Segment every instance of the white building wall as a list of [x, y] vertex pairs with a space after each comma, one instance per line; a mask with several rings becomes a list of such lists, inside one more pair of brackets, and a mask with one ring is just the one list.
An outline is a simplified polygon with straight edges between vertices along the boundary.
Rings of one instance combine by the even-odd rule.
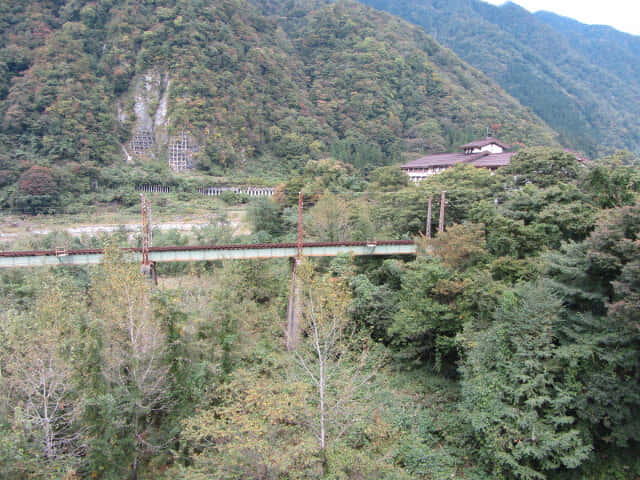
[[485, 146], [480, 149], [481, 152], [487, 151], [491, 153], [501, 153], [503, 152], [503, 148], [498, 145], [494, 144], [490, 144], [490, 145]]
[[481, 147], [475, 147], [472, 149], [465, 149], [465, 154], [472, 154], [479, 153], [487, 151], [491, 153], [501, 153], [504, 151], [503, 148], [496, 144], [491, 144]]
[[417, 183], [426, 178], [440, 173], [446, 169], [445, 167], [434, 167], [436, 168], [412, 169], [408, 169], [404, 170], [409, 177], [410, 181]]

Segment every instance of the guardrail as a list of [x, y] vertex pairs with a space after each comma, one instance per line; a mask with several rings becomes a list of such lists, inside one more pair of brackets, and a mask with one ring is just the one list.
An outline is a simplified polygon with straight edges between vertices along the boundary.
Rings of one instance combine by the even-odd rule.
[[[231, 192], [237, 194], [243, 194], [252, 197], [258, 197], [273, 196], [275, 191], [274, 187], [239, 186], [238, 186], [211, 186], [207, 187], [200, 187], [196, 189], [197, 193], [204, 196], [219, 196], [226, 192]], [[176, 191], [175, 187], [169, 185], [157, 184], [138, 184], [134, 187], [137, 192], [152, 193], [170, 193]]]

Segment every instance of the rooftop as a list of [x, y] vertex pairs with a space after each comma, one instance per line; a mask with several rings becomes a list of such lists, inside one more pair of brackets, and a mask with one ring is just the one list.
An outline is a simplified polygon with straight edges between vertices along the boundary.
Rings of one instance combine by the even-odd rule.
[[462, 149], [466, 149], [481, 148], [488, 145], [494, 144], [508, 150], [509, 146], [490, 136], [484, 139], [471, 142], [460, 147]]
[[489, 155], [489, 152], [482, 152], [474, 154], [465, 154], [461, 152], [457, 152], [455, 153], [448, 153], [425, 156], [402, 165], [402, 168], [419, 168], [442, 167], [449, 167], [459, 163], [470, 163], [481, 158]]
[[512, 157], [515, 153], [513, 152], [505, 152], [501, 153], [490, 154], [472, 163], [475, 167], [494, 168], [510, 165], [509, 164]]
[[479, 168], [496, 168], [508, 165], [514, 153], [498, 151], [482, 148], [491, 145], [496, 145], [500, 147], [500, 150], [509, 148], [507, 145], [492, 137], [488, 137], [484, 139], [475, 141], [462, 146], [463, 151], [459, 152], [427, 155], [402, 165], [401, 168], [407, 170], [420, 170], [441, 169], [448, 168], [461, 163], [469, 164]]

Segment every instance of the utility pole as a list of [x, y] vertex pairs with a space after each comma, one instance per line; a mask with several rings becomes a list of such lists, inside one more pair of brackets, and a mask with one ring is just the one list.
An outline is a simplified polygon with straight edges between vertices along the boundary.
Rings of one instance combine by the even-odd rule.
[[439, 229], [438, 233], [440, 233], [444, 232], [445, 218], [445, 213], [446, 195], [446, 191], [442, 191], [441, 197], [440, 208]]
[[431, 239], [431, 231], [432, 209], [432, 197], [429, 197], [428, 202], [428, 206], [427, 219], [425, 227], [425, 235], [427, 239]]
[[299, 192], [298, 207], [298, 219], [297, 242], [297, 257], [299, 261], [302, 256], [303, 248], [303, 196], [302, 192]]

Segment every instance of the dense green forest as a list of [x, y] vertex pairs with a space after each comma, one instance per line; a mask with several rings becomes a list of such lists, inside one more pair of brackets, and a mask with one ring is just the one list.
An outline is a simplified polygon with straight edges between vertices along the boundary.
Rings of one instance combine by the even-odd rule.
[[[306, 240], [350, 240], [417, 237], [422, 248], [415, 259], [341, 257], [304, 262], [297, 268], [303, 335], [298, 349], [286, 352], [284, 332], [290, 262], [269, 260], [159, 265], [160, 285], [154, 286], [114, 246], [127, 244], [126, 235], [108, 238], [105, 262], [98, 267], [0, 271], [0, 475], [7, 479], [295, 479], [636, 479], [640, 473], [638, 451], [640, 439], [640, 332], [637, 327], [640, 296], [640, 181], [633, 159], [616, 156], [586, 165], [560, 150], [524, 149], [509, 166], [495, 174], [463, 164], [412, 186], [395, 167], [378, 167], [363, 186], [345, 181], [350, 165], [310, 161], [300, 176], [292, 177], [273, 199], [256, 199], [250, 205], [251, 235], [232, 238], [226, 228], [213, 225], [193, 237], [157, 232], [155, 244], [254, 242], [287, 240], [295, 236], [295, 188], [304, 191]], [[429, 197], [438, 211], [441, 190], [447, 190], [446, 229], [429, 241], [423, 238]], [[88, 246], [106, 240], [84, 239]]]
[[511, 2], [496, 7], [480, 0], [465, 0], [446, 2], [431, 0], [363, 0], [364, 3], [400, 16], [422, 27], [440, 43], [450, 48], [464, 60], [495, 80], [506, 91], [534, 112], [561, 135], [561, 142], [566, 146], [581, 150], [592, 156], [611, 153], [614, 148], [640, 152], [639, 92], [638, 69], [640, 57], [640, 37], [615, 31], [609, 27], [592, 27], [546, 12], [533, 14]]
[[[28, 212], [39, 211], [38, 205], [47, 205], [51, 211], [77, 210], [83, 195], [90, 199], [122, 201], [123, 187], [144, 176], [167, 178], [169, 148], [177, 135], [188, 134], [198, 170], [212, 175], [268, 175], [281, 181], [293, 169], [301, 169], [308, 160], [331, 156], [361, 169], [399, 162], [406, 157], [452, 149], [484, 133], [488, 125], [497, 125], [502, 141], [528, 145], [557, 145], [554, 132], [479, 72], [471, 68], [421, 30], [398, 19], [353, 2], [252, 2], [245, 0], [195, 1], [155, 0], [52, 1], [16, 2], [0, 1], [0, 138], [5, 147], [0, 154], [0, 207]], [[152, 144], [148, 147], [132, 145], [139, 137]]]
[[[104, 263], [92, 266], [0, 270], [0, 478], [10, 480], [295, 480], [490, 480], [638, 480], [640, 469], [640, 183], [638, 158], [615, 147], [638, 150], [635, 65], [622, 65], [639, 54], [633, 38], [547, 15], [529, 16], [513, 5], [497, 8], [474, 1], [393, 3], [427, 30], [354, 1], [301, 0], [0, 0], [0, 208], [28, 230], [23, 238], [0, 235], [0, 249], [105, 248]], [[122, 247], [140, 246], [141, 238], [125, 229], [92, 237], [28, 231], [42, 216], [88, 220], [107, 207], [120, 219], [139, 211], [138, 183], [170, 186], [171, 193], [149, 194], [154, 210], [181, 216], [205, 211], [210, 222], [188, 233], [155, 229], [153, 246], [295, 242], [299, 191], [303, 195], [305, 241], [360, 241], [414, 239], [419, 253], [410, 257], [331, 257], [300, 260], [293, 281], [288, 258], [158, 264], [156, 285]], [[463, 163], [414, 185], [396, 165], [427, 153], [449, 150], [485, 134], [487, 127], [518, 151], [509, 165], [494, 172]], [[221, 199], [199, 196], [197, 188], [222, 183], [275, 186], [274, 197], [258, 198], [227, 192]], [[462, 57], [476, 55], [513, 82], [505, 86], [521, 103], [439, 43], [463, 42]], [[168, 163], [179, 141], [194, 158], [194, 171], [171, 172]], [[300, 334], [292, 349], [285, 333], [289, 303], [299, 311]], [[598, 155], [595, 161], [581, 161], [560, 147], [570, 145]], [[246, 212], [246, 223], [236, 230], [223, 217]], [[619, 53], [602, 59], [602, 44]], [[440, 206], [445, 209], [444, 228], [438, 231]], [[565, 56], [553, 54], [561, 43]]]

